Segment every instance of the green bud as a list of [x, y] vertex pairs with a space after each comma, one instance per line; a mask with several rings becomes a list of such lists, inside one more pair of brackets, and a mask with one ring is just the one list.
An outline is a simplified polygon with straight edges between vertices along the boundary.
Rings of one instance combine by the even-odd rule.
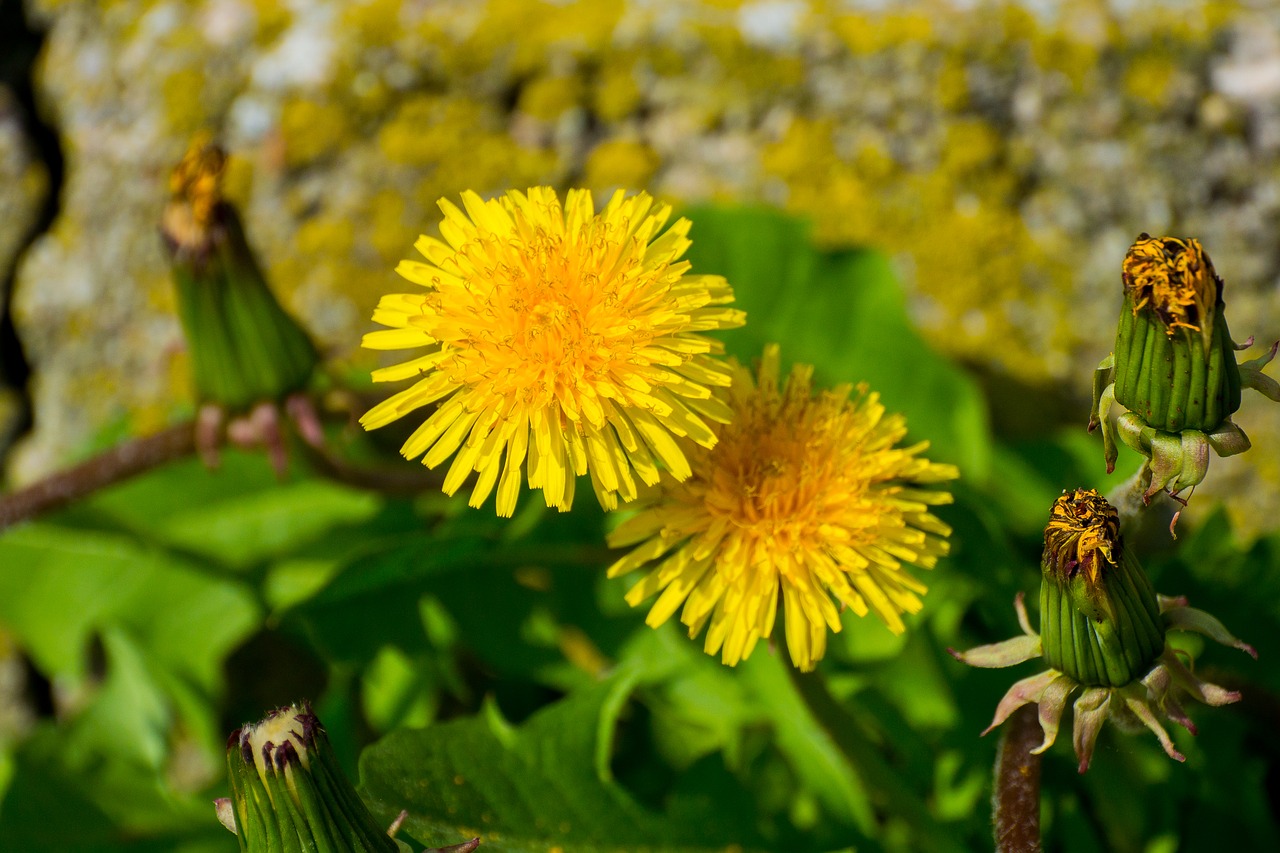
[[1045, 659], [1049, 666], [1084, 686], [1119, 687], [1145, 675], [1164, 649], [1165, 631], [1154, 590], [1137, 560], [1124, 548], [1116, 510], [1094, 490], [1079, 489], [1063, 494], [1054, 505], [1045, 533], [1042, 565], [1040, 638]]
[[226, 160], [224, 152], [203, 135], [196, 138], [170, 178], [170, 200], [163, 214], [161, 231], [171, 262], [179, 313], [190, 348], [193, 380], [200, 402], [215, 403], [232, 410], [244, 410], [263, 400], [278, 400], [306, 386], [317, 362], [317, 353], [308, 335], [278, 304], [248, 243], [237, 210], [221, 197], [221, 180]]
[[1169, 432], [1193, 429], [1210, 433], [1240, 407], [1241, 378], [1223, 309], [1222, 282], [1197, 239], [1153, 238], [1143, 233], [1128, 251], [1122, 266], [1124, 294], [1114, 353], [1115, 399], [1154, 429]]
[[226, 822], [225, 812], [230, 811], [242, 853], [372, 853], [378, 851], [397, 853], [404, 849], [379, 826], [337, 764], [323, 727], [307, 705], [278, 709], [257, 725], [245, 726], [233, 733], [228, 742], [227, 760], [232, 793], [229, 805], [219, 807], [220, 819]]

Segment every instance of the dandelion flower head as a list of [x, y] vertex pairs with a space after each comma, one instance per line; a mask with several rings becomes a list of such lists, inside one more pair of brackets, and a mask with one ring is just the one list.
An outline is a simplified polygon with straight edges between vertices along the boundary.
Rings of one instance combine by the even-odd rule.
[[423, 235], [415, 245], [426, 261], [401, 261], [396, 272], [424, 289], [416, 293], [384, 295], [372, 319], [389, 328], [365, 335], [364, 347], [381, 350], [422, 349], [412, 360], [373, 372], [374, 381], [418, 380], [370, 410], [361, 420], [366, 429], [381, 427], [426, 405], [438, 405], [401, 448], [404, 456], [434, 467], [454, 455], [443, 489], [452, 495], [474, 471], [478, 474], [470, 503], [478, 507], [496, 487], [498, 514], [513, 514], [524, 473], [531, 488], [542, 489], [546, 504], [566, 511], [572, 504], [576, 477], [588, 473], [600, 503], [610, 509], [637, 496], [638, 482], [656, 484], [661, 469], [679, 481], [690, 475], [689, 463], [677, 437], [708, 448], [717, 440], [712, 424], [726, 422], [732, 413], [710, 389], [731, 383], [731, 369], [718, 358], [723, 345], [702, 333], [743, 324], [744, 312], [728, 307], [734, 295], [723, 277], [689, 274], [690, 262], [679, 260], [688, 247], [689, 220], [680, 219], [663, 232], [671, 210], [643, 193], [629, 197], [618, 191], [597, 215], [589, 191], [571, 189], [562, 205], [554, 189], [539, 187], [486, 201], [473, 192], [462, 193], [462, 209], [442, 198], [441, 240]]
[[811, 390], [812, 367], [797, 364], [781, 383], [777, 345], [766, 348], [756, 377], [739, 367], [728, 395], [734, 416], [714, 447], [691, 450], [692, 477], [683, 482], [663, 477], [660, 495], [615, 530], [609, 540], [613, 547], [638, 546], [609, 569], [612, 577], [645, 567], [647, 574], [626, 596], [633, 606], [660, 592], [646, 620], [656, 628], [683, 606], [681, 618], [693, 638], [709, 624], [704, 648], [731, 666], [747, 658], [758, 641], [771, 635], [781, 596], [786, 643], [795, 666], [809, 671], [825, 653], [828, 632], [841, 630], [839, 602], [861, 616], [873, 610], [895, 634], [904, 631], [901, 613], [919, 611], [926, 586], [907, 572], [907, 564], [930, 569], [947, 550], [950, 528], [931, 513], [931, 507], [952, 501], [948, 492], [925, 487], [958, 477], [957, 468], [922, 458], [927, 443], [898, 447], [907, 432], [903, 416], [887, 415], [876, 394], [846, 384], [814, 396]]

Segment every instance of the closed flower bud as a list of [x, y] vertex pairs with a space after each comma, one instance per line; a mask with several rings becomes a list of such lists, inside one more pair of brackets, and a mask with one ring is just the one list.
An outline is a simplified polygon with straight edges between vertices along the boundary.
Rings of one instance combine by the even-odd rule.
[[161, 232], [171, 262], [180, 316], [189, 345], [195, 389], [200, 402], [217, 404], [233, 411], [242, 411], [261, 401], [279, 401], [308, 384], [318, 357], [310, 338], [277, 302], [248, 243], [237, 210], [221, 197], [221, 182], [226, 160], [224, 152], [205, 135], [197, 137], [170, 177], [170, 198], [162, 217]]
[[[1095, 370], [1089, 431], [1101, 426], [1108, 472], [1114, 469], [1120, 440], [1148, 459], [1143, 475], [1145, 500], [1164, 489], [1173, 495], [1199, 484], [1207, 473], [1210, 449], [1222, 457], [1248, 450], [1250, 440], [1230, 418], [1240, 408], [1242, 387], [1251, 387], [1273, 400], [1280, 400], [1280, 385], [1261, 371], [1275, 355], [1275, 346], [1263, 357], [1238, 365], [1235, 351], [1252, 346], [1253, 338], [1238, 346], [1232, 340], [1224, 315], [1223, 283], [1198, 240], [1167, 237], [1153, 238], [1144, 233], [1131, 247], [1122, 264], [1123, 298], [1114, 351]], [[1113, 417], [1111, 411], [1116, 402], [1128, 410]]]
[[1042, 561], [1041, 608], [1041, 636], [1046, 663], [1085, 686], [1121, 686], [1146, 673], [1163, 649], [1165, 629], [1160, 620], [1156, 596], [1144, 572], [1125, 548], [1119, 534], [1119, 520], [1115, 509], [1094, 490], [1078, 490], [1062, 495], [1054, 505], [1045, 533]]
[[242, 727], [229, 737], [227, 757], [232, 794], [229, 803], [219, 804], [219, 817], [226, 823], [226, 812], [230, 810], [241, 851], [248, 853], [290, 853], [308, 851], [319, 853], [399, 853], [405, 848], [380, 828], [338, 765], [323, 729], [308, 705], [281, 708], [256, 725]]

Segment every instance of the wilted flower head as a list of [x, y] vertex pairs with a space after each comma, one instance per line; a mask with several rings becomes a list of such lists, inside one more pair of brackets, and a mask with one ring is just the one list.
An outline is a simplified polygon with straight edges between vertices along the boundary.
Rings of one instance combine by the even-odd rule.
[[908, 564], [930, 569], [946, 551], [950, 528], [931, 514], [930, 507], [951, 502], [949, 493], [923, 487], [958, 477], [957, 468], [920, 457], [928, 443], [899, 447], [907, 428], [901, 415], [887, 415], [876, 394], [846, 384], [814, 396], [811, 387], [812, 367], [797, 364], [780, 384], [778, 347], [765, 349], [756, 378], [739, 366], [728, 396], [734, 419], [718, 431], [719, 443], [690, 451], [693, 475], [683, 483], [664, 475], [659, 496], [609, 535], [610, 546], [639, 545], [609, 569], [611, 578], [644, 567], [648, 573], [626, 596], [633, 606], [661, 591], [646, 620], [656, 628], [683, 606], [681, 618], [693, 638], [709, 623], [704, 648], [731, 666], [746, 658], [759, 640], [771, 634], [781, 595], [787, 645], [795, 666], [809, 671], [824, 654], [828, 632], [841, 630], [838, 603], [863, 616], [873, 610], [895, 634], [904, 631], [901, 613], [919, 611], [925, 586], [907, 571]]
[[731, 413], [709, 390], [729, 383], [729, 369], [716, 358], [722, 346], [702, 333], [742, 324], [744, 313], [724, 306], [733, 301], [733, 291], [721, 276], [687, 274], [691, 264], [679, 259], [688, 247], [689, 220], [682, 219], [663, 232], [670, 210], [643, 193], [628, 198], [618, 191], [598, 215], [587, 190], [570, 190], [563, 207], [553, 189], [540, 187], [485, 201], [471, 191], [461, 195], [465, 211], [441, 199], [443, 241], [423, 236], [416, 245], [428, 262], [402, 261], [396, 271], [425, 291], [383, 296], [373, 320], [390, 328], [365, 335], [364, 346], [375, 350], [425, 349], [411, 361], [373, 372], [375, 382], [422, 378], [369, 411], [361, 420], [371, 430], [435, 402], [439, 405], [405, 443], [401, 453], [433, 467], [455, 454], [443, 487], [451, 495], [473, 471], [479, 473], [470, 504], [478, 507], [497, 485], [497, 512], [508, 517], [514, 510], [525, 466], [530, 487], [542, 489], [547, 505], [566, 510], [572, 504], [576, 475], [590, 474], [597, 497], [607, 509], [637, 497], [637, 482], [656, 484], [661, 467], [678, 480], [689, 476], [689, 464], [676, 436], [708, 448], [716, 441], [712, 423], [727, 421]]
[[307, 385], [318, 357], [308, 336], [277, 302], [247, 241], [237, 211], [221, 195], [221, 182], [226, 163], [225, 152], [206, 134], [199, 134], [170, 176], [170, 199], [163, 213], [161, 233], [170, 255], [180, 317], [189, 345], [194, 383], [201, 402], [214, 403], [234, 411], [247, 409], [258, 402], [279, 400]]
[[1152, 311], [1164, 326], [1168, 335], [1182, 328], [1201, 333], [1207, 340], [1212, 338], [1217, 306], [1221, 299], [1222, 281], [1216, 275], [1212, 263], [1198, 240], [1168, 237], [1156, 238], [1143, 234], [1130, 248], [1122, 264], [1122, 279], [1133, 314], [1146, 308]]
[[212, 244], [220, 206], [224, 204], [221, 185], [226, 163], [226, 154], [206, 131], [196, 135], [181, 159], [171, 172], [169, 184], [170, 202], [163, 213], [162, 232], [173, 249], [192, 255], [208, 254], [213, 248]]
[[[1275, 349], [1260, 359], [1237, 365], [1235, 351], [1249, 347], [1253, 339], [1238, 347], [1233, 343], [1225, 318], [1222, 281], [1198, 240], [1141, 234], [1122, 262], [1123, 301], [1113, 355], [1104, 360], [1095, 375], [1090, 430], [1102, 425], [1107, 469], [1112, 470], [1117, 456], [1116, 437], [1147, 457], [1151, 482], [1146, 497], [1164, 488], [1175, 494], [1200, 483], [1207, 472], [1210, 448], [1223, 457], [1248, 450], [1249, 440], [1230, 418], [1240, 407], [1242, 386], [1254, 387], [1273, 399], [1280, 399], [1280, 385], [1260, 372], [1275, 354]], [[1116, 402], [1128, 409], [1112, 423], [1110, 412]]]
[[1199, 679], [1180, 659], [1181, 653], [1165, 642], [1169, 630], [1194, 631], [1257, 656], [1253, 649], [1230, 635], [1215, 617], [1187, 606], [1186, 599], [1161, 596], [1154, 593], [1143, 569], [1125, 548], [1115, 509], [1093, 489], [1065, 493], [1055, 503], [1046, 530], [1042, 566], [1040, 633], [1032, 630], [1020, 592], [1014, 604], [1025, 636], [952, 654], [961, 661], [979, 667], [1007, 667], [1041, 656], [1051, 668], [1015, 683], [999, 703], [988, 733], [1023, 705], [1037, 703], [1044, 741], [1033, 753], [1046, 751], [1056, 738], [1066, 702], [1077, 690], [1081, 691], [1074, 705], [1073, 739], [1081, 773], [1088, 768], [1101, 726], [1109, 717], [1127, 731], [1144, 726], [1156, 734], [1168, 756], [1183, 761], [1159, 718], [1174, 720], [1194, 734], [1197, 730], [1179, 703], [1184, 695], [1214, 706], [1238, 701], [1240, 695]]

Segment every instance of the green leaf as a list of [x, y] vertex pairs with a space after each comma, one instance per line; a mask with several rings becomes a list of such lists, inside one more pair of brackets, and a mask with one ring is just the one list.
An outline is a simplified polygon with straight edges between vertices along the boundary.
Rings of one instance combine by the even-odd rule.
[[511, 726], [491, 703], [481, 715], [424, 729], [395, 731], [366, 750], [361, 760], [361, 777], [366, 800], [376, 814], [389, 819], [405, 808], [410, 814], [405, 828], [418, 840], [432, 845], [454, 843], [472, 835], [481, 835], [484, 849], [497, 853], [542, 853], [554, 845], [582, 853], [613, 851], [722, 849], [731, 843], [751, 847], [760, 841], [741, 814], [717, 814], [714, 804], [699, 814], [658, 813], [641, 804], [614, 780], [610, 765], [611, 748], [624, 710], [641, 673], [639, 667], [625, 667], [605, 681], [577, 691], [517, 726]]
[[[85, 706], [67, 720], [43, 723], [14, 753], [14, 777], [0, 805], [0, 836], [8, 849], [39, 853], [45, 851], [175, 850], [185, 851], [226, 849], [227, 838], [214, 831], [206, 796], [174, 790], [171, 772], [191, 773], [190, 762], [202, 760], [190, 753], [182, 760], [189, 765], [180, 771], [172, 765], [171, 747], [176, 734], [171, 706], [147, 652], [123, 629], [107, 628], [102, 637], [107, 676]], [[203, 773], [213, 778], [221, 764], [214, 756], [205, 756]]]
[[109, 490], [93, 498], [84, 511], [95, 513], [119, 526], [174, 548], [205, 557], [231, 567], [242, 568], [291, 551], [339, 525], [359, 525], [374, 516], [383, 502], [379, 496], [316, 478], [279, 483], [261, 455], [226, 453], [217, 471], [207, 471], [197, 460], [188, 460]]
[[258, 609], [249, 592], [233, 578], [217, 577], [187, 560], [118, 533], [72, 530], [54, 524], [33, 524], [7, 532], [0, 541], [0, 622], [8, 625], [44, 672], [74, 677], [82, 674], [89, 635], [112, 624], [126, 629], [157, 663], [201, 687], [210, 690], [220, 677], [221, 658], [258, 623]]
[[828, 384], [867, 382], [889, 409], [906, 415], [912, 435], [932, 441], [931, 456], [960, 464], [966, 476], [982, 481], [989, 473], [991, 447], [985, 403], [975, 383], [960, 369], [928, 347], [910, 323], [902, 291], [886, 257], [870, 250], [823, 252], [812, 246], [806, 225], [775, 210], [700, 207], [685, 212], [693, 222], [689, 255], [694, 272], [724, 274], [736, 291], [736, 306], [748, 312], [745, 327], [724, 334], [729, 352], [745, 363], [758, 358], [766, 342], [780, 342], [784, 364], [796, 362], [814, 364], [817, 377]]
[[855, 826], [867, 834], [875, 830], [875, 822], [870, 801], [861, 779], [831, 737], [821, 726], [796, 692], [785, 669], [792, 665], [771, 654], [756, 654], [738, 668], [759, 709], [759, 713], [772, 724], [779, 749], [788, 756], [803, 785], [815, 794], [833, 818], [845, 825]]
[[369, 662], [389, 642], [408, 652], [426, 648], [426, 637], [420, 616], [419, 601], [428, 590], [433, 575], [472, 566], [481, 543], [473, 539], [444, 539], [422, 532], [398, 535], [378, 543], [378, 549], [353, 557], [326, 588], [286, 613], [286, 622], [300, 624], [318, 651], [333, 662]]

